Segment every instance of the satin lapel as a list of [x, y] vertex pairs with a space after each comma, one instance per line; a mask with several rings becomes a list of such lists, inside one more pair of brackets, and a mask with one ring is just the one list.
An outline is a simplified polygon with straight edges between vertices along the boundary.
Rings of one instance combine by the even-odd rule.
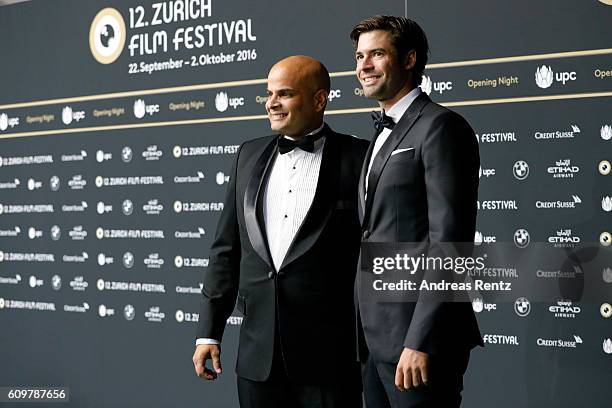
[[311, 248], [317, 240], [325, 226], [336, 204], [339, 185], [341, 157], [340, 156], [340, 148], [333, 132], [326, 124], [322, 131], [326, 131], [326, 137], [316, 191], [310, 208], [306, 216], [294, 238], [281, 267], [281, 269], [301, 256]]
[[264, 228], [263, 230], [264, 221], [259, 219], [257, 210], [259, 198], [263, 192], [264, 182], [273, 158], [275, 157], [277, 149], [276, 138], [273, 138], [263, 151], [261, 155], [257, 160], [254, 167], [244, 195], [244, 210], [245, 224], [248, 236], [252, 246], [261, 258], [271, 267], [273, 264], [270, 258]]
[[368, 182], [368, 191], [363, 224], [367, 222], [378, 182], [383, 169], [392, 153], [409, 131], [420, 116], [423, 108], [430, 102], [430, 98], [423, 92], [415, 99], [395, 127], [375, 157], [370, 172]]
[[361, 224], [364, 217], [366, 203], [365, 200], [365, 179], [367, 172], [370, 160], [376, 140], [380, 132], [376, 131], [371, 141], [366, 154], [362, 167], [360, 175], [358, 190], [359, 198], [358, 196], [359, 210], [359, 217]]

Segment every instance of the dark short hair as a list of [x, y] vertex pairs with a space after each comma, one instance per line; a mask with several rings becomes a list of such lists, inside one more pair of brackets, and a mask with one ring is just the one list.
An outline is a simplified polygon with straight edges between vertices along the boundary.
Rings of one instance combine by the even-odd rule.
[[355, 25], [350, 34], [351, 40], [357, 45], [360, 35], [367, 32], [378, 30], [388, 31], [391, 34], [392, 42], [396, 49], [398, 57], [400, 61], [413, 49], [416, 53], [416, 62], [413, 69], [414, 81], [419, 85], [426, 65], [428, 60], [429, 48], [427, 39], [425, 34], [421, 27], [413, 20], [403, 17], [381, 15], [377, 15], [366, 19]]

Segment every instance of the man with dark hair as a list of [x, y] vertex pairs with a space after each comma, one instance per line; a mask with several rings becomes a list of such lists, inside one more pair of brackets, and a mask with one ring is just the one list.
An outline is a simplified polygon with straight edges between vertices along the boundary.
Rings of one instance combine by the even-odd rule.
[[[374, 16], [356, 25], [350, 35], [356, 47], [356, 73], [366, 97], [377, 100], [383, 114], [376, 118], [377, 134], [371, 143], [362, 168], [360, 183], [360, 216], [362, 223], [362, 242], [403, 242], [426, 245], [430, 248], [441, 243], [473, 242], [476, 216], [479, 160], [477, 141], [469, 124], [459, 115], [435, 103], [418, 87], [427, 61], [428, 45], [425, 34], [416, 22], [402, 17]], [[460, 407], [463, 376], [467, 366], [471, 349], [482, 342], [471, 304], [445, 302], [422, 293], [416, 302], [376, 302], [364, 298], [365, 288], [361, 286], [362, 271], [358, 271], [356, 287], [359, 330], [359, 355], [361, 363], [365, 398], [368, 408], [389, 407]]]
[[[305, 56], [293, 56], [280, 61], [271, 68], [268, 77], [266, 109], [272, 130], [278, 134], [248, 141], [241, 145], [231, 174], [224, 207], [210, 254], [210, 264], [204, 276], [195, 352], [193, 362], [197, 376], [213, 381], [221, 372], [220, 345], [227, 319], [236, 305], [243, 315], [236, 368], [239, 400], [242, 408], [361, 407], [361, 384], [355, 348], [355, 315], [352, 302], [356, 265], [359, 249], [359, 225], [357, 206], [359, 170], [368, 146], [366, 141], [334, 132], [323, 120], [330, 84], [329, 74], [321, 62]], [[206, 360], [212, 360], [212, 369], [206, 367]]]

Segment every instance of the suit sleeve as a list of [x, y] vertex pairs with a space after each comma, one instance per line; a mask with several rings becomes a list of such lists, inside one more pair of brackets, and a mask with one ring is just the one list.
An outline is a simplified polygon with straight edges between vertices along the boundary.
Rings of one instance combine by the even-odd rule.
[[[474, 132], [466, 121], [460, 116], [452, 112], [447, 112], [434, 120], [430, 132], [425, 138], [422, 151], [427, 197], [429, 232], [428, 256], [449, 256], [448, 249], [454, 249], [455, 256], [464, 249], [452, 245], [453, 243], [472, 242], [475, 231], [478, 185], [479, 154], [477, 141]], [[404, 342], [405, 347], [433, 354], [439, 350], [439, 342], [452, 342], [452, 340], [439, 335], [445, 331], [441, 325], [458, 323], [453, 321], [453, 309], [457, 304], [444, 302], [453, 299], [453, 293], [421, 292]], [[425, 271], [424, 278], [430, 281], [453, 281], [452, 271]]]
[[238, 290], [241, 249], [237, 213], [237, 196], [236, 189], [238, 164], [243, 146], [242, 144], [236, 156], [226, 194], [223, 211], [218, 222], [215, 238], [210, 251], [210, 260], [209, 265], [204, 274], [203, 288], [201, 293], [199, 317], [196, 338], [207, 338], [221, 341], [227, 320], [234, 308]]

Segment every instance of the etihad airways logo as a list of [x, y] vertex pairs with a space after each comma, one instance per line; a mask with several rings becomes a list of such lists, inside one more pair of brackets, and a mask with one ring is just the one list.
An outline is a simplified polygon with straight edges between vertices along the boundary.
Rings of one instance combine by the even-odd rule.
[[562, 85], [566, 85], [566, 83], [577, 80], [577, 75], [575, 71], [569, 72], [553, 72], [551, 66], [542, 65], [536, 69], [535, 76], [535, 81], [538, 87], [545, 89], [550, 87], [556, 82]]
[[575, 174], [579, 173], [580, 169], [579, 167], [572, 164], [570, 159], [563, 159], [555, 161], [555, 165], [548, 167], [547, 172], [553, 176], [553, 178], [574, 178]]
[[556, 235], [548, 237], [548, 242], [552, 244], [556, 247], [573, 247], [581, 242], [581, 238], [579, 236], [573, 235], [571, 229], [564, 229], [556, 231]]
[[551, 305], [548, 309], [550, 313], [554, 315], [554, 317], [559, 318], [574, 318], [581, 313], [581, 308], [578, 306], [573, 304], [572, 301], [558, 301], [555, 305]]

